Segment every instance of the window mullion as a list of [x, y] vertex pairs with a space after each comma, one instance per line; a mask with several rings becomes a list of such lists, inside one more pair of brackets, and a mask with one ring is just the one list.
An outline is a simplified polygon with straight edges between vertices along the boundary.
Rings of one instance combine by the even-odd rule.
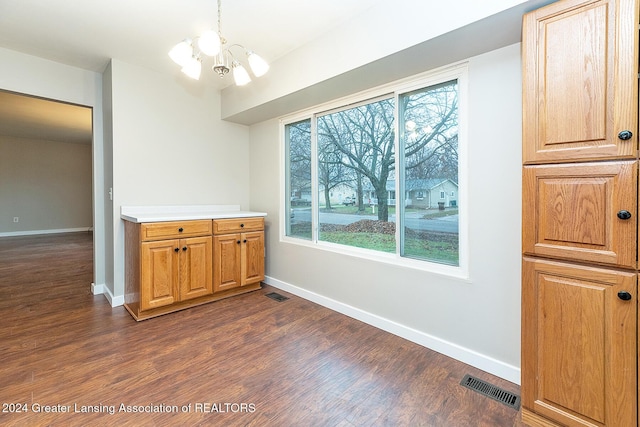
[[400, 132], [403, 132], [403, 127], [399, 126], [399, 121], [402, 116], [399, 93], [395, 92], [394, 127], [395, 139], [394, 143], [396, 156], [395, 161], [396, 181], [395, 179], [396, 202], [396, 213], [395, 224], [396, 230], [395, 234], [396, 244], [396, 256], [402, 256], [404, 247], [404, 233], [401, 232], [404, 225], [404, 204], [405, 198], [404, 191], [405, 187], [404, 182], [404, 151], [401, 143]]
[[319, 215], [318, 196], [319, 192], [318, 175], [318, 158], [317, 125], [317, 115], [313, 115], [311, 118], [311, 210], [312, 232], [312, 242], [317, 243], [319, 234]]

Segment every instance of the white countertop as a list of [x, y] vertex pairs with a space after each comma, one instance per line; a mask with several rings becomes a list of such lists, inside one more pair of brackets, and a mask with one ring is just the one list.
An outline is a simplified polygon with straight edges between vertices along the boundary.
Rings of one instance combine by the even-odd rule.
[[137, 223], [185, 220], [235, 218], [265, 216], [268, 214], [261, 212], [245, 211], [241, 211], [239, 205], [184, 205], [182, 206], [122, 206], [120, 218], [124, 220]]

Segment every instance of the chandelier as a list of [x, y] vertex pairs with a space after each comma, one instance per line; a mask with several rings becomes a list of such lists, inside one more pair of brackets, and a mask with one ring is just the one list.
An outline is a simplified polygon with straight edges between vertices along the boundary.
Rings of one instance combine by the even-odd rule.
[[231, 52], [231, 48], [238, 48], [243, 50], [252, 73], [257, 77], [264, 75], [269, 69], [268, 63], [262, 58], [253, 52], [238, 44], [227, 45], [227, 40], [222, 36], [221, 27], [221, 0], [217, 0], [217, 32], [210, 30], [206, 31], [199, 36], [193, 39], [188, 38], [177, 44], [169, 51], [169, 55], [172, 60], [182, 67], [181, 72], [192, 78], [198, 80], [201, 73], [203, 55], [214, 58], [212, 68], [222, 79], [231, 69], [236, 85], [241, 86], [251, 82], [250, 74]]

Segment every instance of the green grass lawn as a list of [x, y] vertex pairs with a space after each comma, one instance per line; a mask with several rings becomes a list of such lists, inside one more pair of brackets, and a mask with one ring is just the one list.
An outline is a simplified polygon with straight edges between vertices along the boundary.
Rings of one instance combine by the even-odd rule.
[[[405, 237], [404, 256], [417, 259], [428, 260], [451, 265], [458, 265], [459, 261], [458, 251], [459, 247], [457, 234], [424, 232], [417, 235]], [[361, 232], [350, 232], [332, 229], [328, 231], [324, 230], [320, 232], [319, 240], [339, 244], [389, 253], [396, 253], [396, 248], [395, 234], [378, 233], [373, 231]], [[443, 211], [438, 210], [406, 209], [407, 213], [424, 213], [420, 216], [425, 219], [442, 217], [457, 214], [458, 208], [448, 208]], [[357, 206], [349, 206], [337, 205], [330, 210], [321, 209], [322, 212], [329, 212], [350, 215], [371, 215], [370, 207], [364, 212], [358, 212]], [[292, 225], [291, 236], [311, 240], [311, 223], [299, 223]], [[389, 215], [395, 214], [395, 207], [389, 207]]]
[[[417, 238], [405, 238], [405, 245], [404, 256], [417, 259], [434, 261], [446, 264], [458, 265], [458, 245], [457, 236], [453, 236], [445, 238], [435, 237], [431, 239], [427, 237]], [[396, 253], [396, 243], [394, 235], [378, 233], [352, 233], [336, 231], [320, 233], [320, 240], [350, 246], [390, 253]]]

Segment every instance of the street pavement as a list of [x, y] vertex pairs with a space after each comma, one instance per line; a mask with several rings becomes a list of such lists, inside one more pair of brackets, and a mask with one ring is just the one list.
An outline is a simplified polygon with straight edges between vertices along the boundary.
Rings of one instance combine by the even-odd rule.
[[[412, 229], [426, 231], [434, 231], [454, 233], [458, 233], [458, 214], [443, 217], [424, 219], [422, 218], [424, 214], [420, 212], [410, 212], [406, 214], [405, 225]], [[377, 215], [372, 214], [368, 215], [361, 215], [320, 212], [320, 223], [328, 224], [347, 225], [365, 219], [377, 219]], [[291, 220], [293, 224], [300, 222], [311, 222], [311, 208], [293, 208], [294, 217]], [[395, 215], [389, 215], [389, 221], [395, 222]]]

